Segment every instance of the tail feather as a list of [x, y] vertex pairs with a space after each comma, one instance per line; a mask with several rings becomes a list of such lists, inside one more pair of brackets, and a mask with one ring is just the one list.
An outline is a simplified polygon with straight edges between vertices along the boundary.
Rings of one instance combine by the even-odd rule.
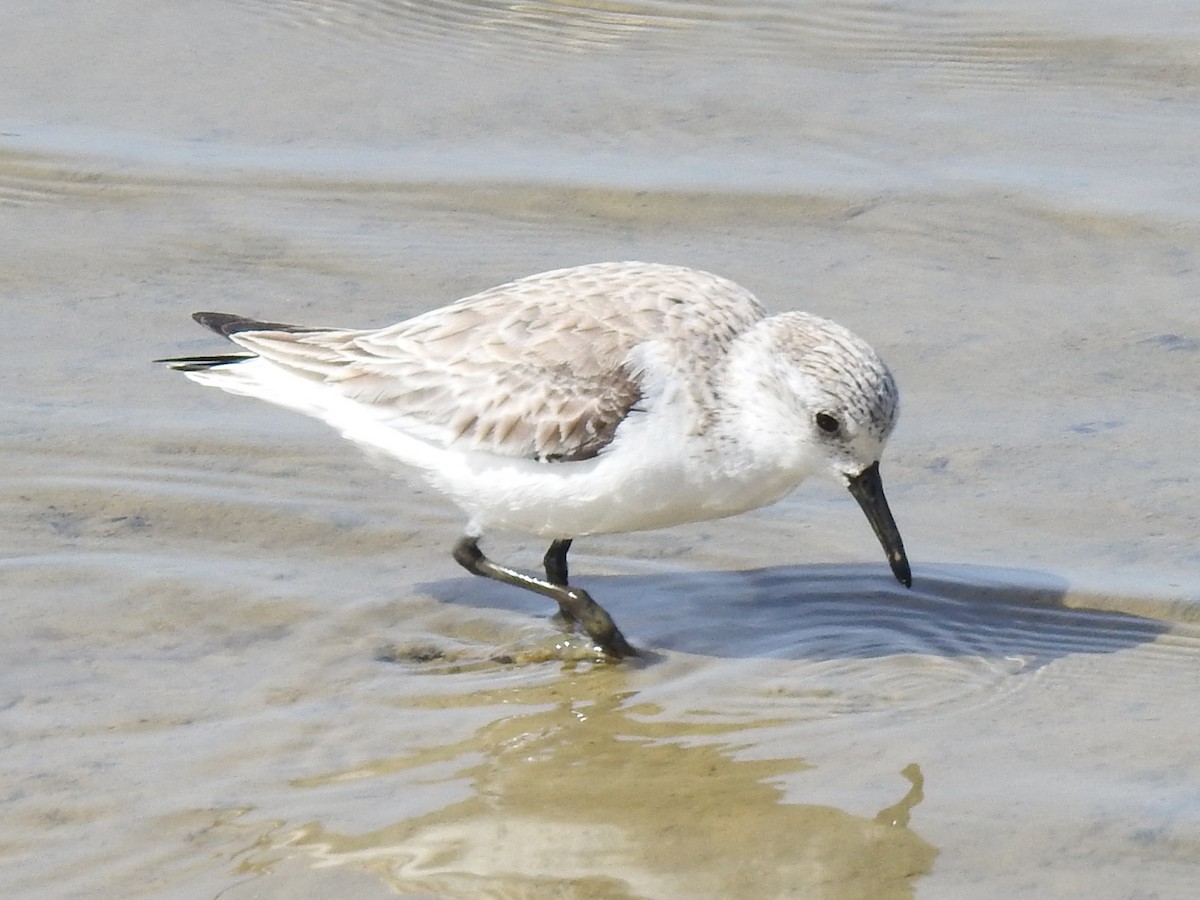
[[217, 367], [245, 361], [257, 357], [253, 354], [230, 354], [222, 355], [156, 359], [152, 362], [167, 364], [175, 371], [190, 372], [203, 371]]
[[[262, 321], [227, 313], [209, 312], [198, 312], [193, 314], [193, 319], [200, 324], [221, 335], [227, 337], [243, 332], [266, 332], [303, 333], [321, 331], [325, 329]], [[153, 362], [166, 364], [175, 370], [185, 372], [198, 372], [257, 358], [255, 353], [230, 354], [157, 359]]]

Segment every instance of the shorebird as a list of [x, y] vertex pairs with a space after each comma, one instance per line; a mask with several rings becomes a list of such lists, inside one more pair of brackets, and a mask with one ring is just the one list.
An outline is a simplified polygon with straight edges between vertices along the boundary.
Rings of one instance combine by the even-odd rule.
[[[160, 360], [198, 383], [270, 402], [325, 421], [353, 443], [417, 469], [466, 513], [467, 526], [451, 552], [468, 571], [553, 598], [568, 621], [580, 625], [601, 652], [616, 659], [636, 653], [606, 611], [584, 590], [568, 583], [567, 555], [574, 539], [587, 535], [644, 530], [733, 515], [778, 501], [812, 473], [826, 471], [846, 486], [867, 516], [897, 580], [910, 587], [912, 573], [880, 480], [880, 457], [898, 416], [898, 392], [891, 373], [870, 345], [833, 321], [797, 311], [768, 316], [752, 293], [725, 278], [685, 267], [634, 262], [582, 265], [521, 278], [381, 329], [357, 330], [290, 325], [213, 312], [194, 313], [194, 320], [241, 346], [241, 353]], [[542, 578], [494, 562], [480, 550], [479, 539], [488, 531], [514, 532], [549, 540]]]

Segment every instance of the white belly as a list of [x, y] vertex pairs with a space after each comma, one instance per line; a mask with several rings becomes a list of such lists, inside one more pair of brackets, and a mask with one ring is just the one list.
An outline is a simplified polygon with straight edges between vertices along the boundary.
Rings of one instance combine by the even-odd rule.
[[432, 485], [455, 501], [468, 514], [471, 533], [500, 530], [558, 539], [593, 534], [644, 530], [727, 516], [772, 503], [791, 491], [810, 470], [730, 455], [732, 442], [719, 442], [695, 433], [693, 414], [684, 402], [659, 404], [652, 412], [636, 413], [621, 425], [614, 441], [595, 458], [581, 461], [544, 462], [445, 446], [429, 434], [397, 427], [374, 410], [323, 387], [256, 360], [188, 375], [193, 379], [234, 393], [255, 396], [321, 419], [364, 448], [424, 472]]

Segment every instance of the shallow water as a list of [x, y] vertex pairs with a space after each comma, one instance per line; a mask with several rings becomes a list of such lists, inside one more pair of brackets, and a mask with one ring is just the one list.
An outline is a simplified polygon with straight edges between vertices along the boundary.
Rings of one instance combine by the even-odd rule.
[[[1190, 2], [1008, 4], [323, 2], [240, 0], [194, 4], [109, 0], [89, 5], [10, 2], [0, 72], [0, 264], [10, 338], [0, 359], [0, 590], [7, 636], [0, 651], [0, 891], [6, 896], [832, 897], [1191, 897], [1200, 860], [1200, 613], [1194, 456], [1200, 421], [1200, 195], [1194, 143], [1200, 118], [1200, 31]], [[804, 308], [845, 322], [880, 349], [900, 380], [905, 409], [882, 469], [915, 568], [912, 592], [896, 586], [860, 513], [837, 485], [814, 483], [767, 511], [667, 531], [580, 541], [571, 566], [646, 655], [617, 667], [580, 660], [540, 599], [467, 577], [448, 556], [460, 516], [422, 485], [391, 478], [314, 422], [195, 386], [147, 361], [220, 347], [187, 318], [205, 307], [318, 324], [381, 325], [512, 277], [562, 265], [626, 257], [698, 265], [744, 282], [772, 309]], [[499, 558], [532, 567], [546, 548], [497, 535], [486, 546]]]

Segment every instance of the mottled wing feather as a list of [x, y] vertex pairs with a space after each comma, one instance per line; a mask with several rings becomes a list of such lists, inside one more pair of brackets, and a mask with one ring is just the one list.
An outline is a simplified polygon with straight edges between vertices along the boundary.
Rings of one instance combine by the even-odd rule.
[[[635, 349], [661, 339], [663, 348], [678, 346], [674, 338], [686, 336], [700, 357], [712, 343], [725, 344], [763, 315], [753, 296], [722, 278], [678, 267], [623, 263], [579, 267], [534, 276], [495, 288], [379, 331], [239, 332], [232, 339], [277, 364], [322, 381], [373, 410], [382, 420], [432, 426], [444, 442], [511, 456], [555, 460], [578, 460], [594, 456], [612, 441], [618, 427], [643, 398], [645, 373], [635, 361]], [[659, 363], [681, 370], [698, 365], [697, 359], [667, 357]]]

